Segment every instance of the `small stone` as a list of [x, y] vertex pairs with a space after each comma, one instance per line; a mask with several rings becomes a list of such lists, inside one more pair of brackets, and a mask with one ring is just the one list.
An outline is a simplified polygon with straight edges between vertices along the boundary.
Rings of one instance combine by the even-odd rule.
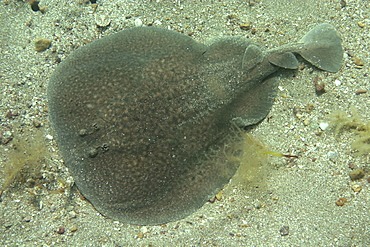
[[145, 234], [146, 233], [148, 232], [148, 228], [144, 226], [144, 227], [141, 228], [141, 232]]
[[323, 83], [315, 83], [315, 88], [316, 94], [320, 95], [327, 92], [325, 88], [325, 84]]
[[343, 8], [347, 6], [347, 4], [345, 0], [341, 0], [340, 2], [341, 6], [341, 8]]
[[338, 153], [334, 151], [329, 151], [327, 154], [327, 156], [330, 158], [328, 159], [333, 159], [338, 158]]
[[214, 196], [210, 198], [209, 201], [210, 203], [214, 203], [216, 201], [216, 197]]
[[359, 66], [363, 66], [364, 64], [364, 63], [360, 58], [356, 57], [354, 58], [353, 59], [354, 63]]
[[139, 233], [138, 231], [137, 236], [139, 239], [143, 239], [144, 237], [144, 233], [140, 232]]
[[143, 26], [143, 21], [142, 23], [141, 19], [137, 18], [138, 19], [135, 19], [134, 23], [135, 27], [139, 27]]
[[279, 229], [281, 236], [287, 236], [289, 233], [289, 226], [283, 226], [280, 230]]
[[354, 93], [357, 95], [366, 93], [368, 91], [365, 89], [361, 89], [359, 90], [358, 90]]
[[318, 95], [322, 95], [323, 93], [327, 92], [325, 88], [325, 83], [323, 82], [320, 83], [319, 80], [320, 82], [321, 78], [317, 76], [313, 81], [314, 81], [316, 94]]
[[241, 29], [246, 31], [251, 29], [251, 24], [242, 24], [240, 25], [240, 29]]
[[352, 181], [357, 180], [358, 180], [364, 177], [365, 173], [363, 170], [359, 169], [353, 171], [351, 171], [349, 175]]
[[30, 216], [26, 216], [26, 218], [25, 216], [23, 220], [26, 222], [30, 222], [31, 221], [31, 217]]
[[29, 3], [31, 7], [32, 10], [35, 11], [39, 11], [40, 9], [39, 5], [39, 1], [35, 0], [30, 0]]
[[34, 44], [35, 44], [35, 50], [39, 52], [44, 51], [50, 47], [51, 45], [51, 40], [41, 38], [37, 40], [36, 40]]
[[4, 228], [8, 229], [12, 227], [13, 225], [13, 224], [9, 222], [4, 222], [6, 223], [3, 223]]
[[46, 139], [51, 140], [53, 140], [53, 136], [49, 135], [46, 135]]
[[76, 225], [73, 225], [70, 231], [72, 232], [76, 232], [78, 229]]
[[13, 138], [14, 137], [12, 132], [10, 131], [7, 131], [3, 132], [0, 136], [0, 143], [2, 144], [6, 144], [10, 142]]
[[162, 22], [158, 20], [155, 20], [153, 23], [153, 25], [157, 26], [161, 26], [162, 24]]
[[341, 81], [337, 79], [334, 81], [334, 83], [336, 86], [340, 86], [341, 85]]
[[361, 21], [360, 21], [357, 23], [359, 27], [364, 28], [366, 25]]
[[74, 211], [72, 211], [67, 214], [72, 218], [76, 218], [77, 217], [77, 213]]
[[65, 228], [63, 227], [59, 227], [57, 231], [58, 234], [64, 234], [65, 230]]
[[216, 199], [220, 201], [222, 197], [223, 193], [223, 190], [221, 190], [215, 195]]
[[38, 128], [42, 126], [41, 122], [39, 120], [35, 119], [34, 118], [33, 123], [34, 127]]

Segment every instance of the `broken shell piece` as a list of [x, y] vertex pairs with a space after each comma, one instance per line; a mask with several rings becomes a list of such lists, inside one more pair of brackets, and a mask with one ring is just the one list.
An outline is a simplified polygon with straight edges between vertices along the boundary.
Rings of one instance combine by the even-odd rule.
[[96, 25], [100, 27], [105, 27], [109, 25], [111, 21], [111, 20], [108, 16], [104, 15], [96, 15], [95, 18]]
[[141, 19], [137, 18], [138, 19], [135, 19], [134, 23], [135, 27], [139, 27], [143, 26], [143, 21], [142, 23]]
[[325, 122], [323, 122], [319, 124], [320, 129], [324, 131], [325, 130], [329, 127], [329, 124]]
[[362, 186], [357, 184], [353, 184], [351, 187], [354, 192], [357, 193], [358, 193], [362, 190]]

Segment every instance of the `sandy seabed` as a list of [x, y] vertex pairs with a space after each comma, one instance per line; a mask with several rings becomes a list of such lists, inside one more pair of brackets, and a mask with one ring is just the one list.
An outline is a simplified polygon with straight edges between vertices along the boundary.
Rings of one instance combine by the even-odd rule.
[[[318, 0], [194, 1], [124, 1], [100, 0], [96, 6], [84, 0], [64, 1], [43, 0], [38, 4], [42, 11], [33, 11], [27, 1], [0, 1], [1, 51], [0, 70], [1, 105], [0, 112], [1, 156], [0, 175], [4, 184], [7, 164], [14, 158], [14, 143], [20, 143], [43, 156], [38, 162], [41, 167], [37, 173], [24, 169], [3, 193], [0, 205], [0, 246], [370, 246], [370, 210], [369, 155], [358, 155], [350, 146], [357, 134], [347, 130], [336, 136], [332, 128], [321, 131], [319, 124], [329, 122], [328, 115], [338, 109], [352, 115], [355, 111], [365, 123], [370, 117], [370, 93], [355, 94], [359, 90], [370, 90], [369, 68], [370, 34], [370, 2], [366, 0]], [[81, 196], [73, 185], [73, 180], [63, 162], [49, 128], [46, 93], [49, 78], [60, 61], [73, 51], [88, 42], [139, 24], [165, 27], [191, 35], [196, 41], [203, 42], [218, 35], [241, 35], [260, 43], [268, 49], [296, 41], [317, 24], [327, 22], [336, 27], [343, 41], [344, 56], [342, 69], [336, 73], [324, 72], [306, 64], [290, 76], [281, 78], [276, 101], [267, 119], [250, 132], [261, 139], [273, 150], [287, 154], [298, 155], [298, 159], [273, 158], [264, 166], [258, 178], [241, 185], [232, 183], [225, 187], [220, 201], [206, 204], [196, 212], [184, 219], [159, 226], [138, 226], [121, 223], [102, 216]], [[40, 38], [51, 40], [51, 48], [41, 52], [35, 51], [34, 42]], [[29, 143], [38, 132], [44, 133], [40, 141], [45, 141], [46, 150]], [[357, 169], [365, 170], [365, 177], [352, 182], [348, 173]], [[319, 96], [315, 93], [315, 80], [325, 84], [326, 93]], [[342, 207], [335, 204], [340, 197], [348, 200]]]

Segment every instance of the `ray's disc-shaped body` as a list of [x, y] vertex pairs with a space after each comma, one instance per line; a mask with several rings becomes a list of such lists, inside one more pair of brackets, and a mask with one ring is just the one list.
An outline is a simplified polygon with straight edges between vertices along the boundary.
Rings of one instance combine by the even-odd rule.
[[56, 69], [49, 86], [49, 99], [51, 120], [62, 155], [78, 187], [85, 197], [103, 214], [114, 219], [136, 224], [159, 224], [185, 217], [198, 208], [224, 185], [236, 170], [235, 165], [212, 161], [206, 155], [212, 148], [216, 149], [222, 145], [230, 125], [229, 113], [221, 107], [223, 103], [210, 92], [202, 76], [208, 76], [201, 69], [206, 60], [203, 54], [206, 50], [205, 46], [197, 43], [190, 38], [166, 29], [152, 28], [135, 28], [101, 39], [77, 50]]
[[[222, 188], [235, 172], [239, 164], [225, 154], [233, 152], [227, 149], [232, 120], [243, 125], [256, 123], [264, 118], [272, 106], [277, 84], [272, 75], [279, 67], [272, 65], [257, 44], [241, 37], [219, 39], [208, 45], [201, 44], [184, 35], [161, 28], [147, 27], [128, 29], [93, 42], [75, 51], [56, 68], [48, 87], [48, 94], [51, 123], [62, 155], [80, 191], [102, 214], [114, 219], [133, 224], [160, 224], [179, 219], [191, 214]], [[274, 63], [295, 64], [293, 55], [286, 55], [281, 59], [273, 58]], [[293, 59], [292, 62], [280, 62], [284, 59]]]

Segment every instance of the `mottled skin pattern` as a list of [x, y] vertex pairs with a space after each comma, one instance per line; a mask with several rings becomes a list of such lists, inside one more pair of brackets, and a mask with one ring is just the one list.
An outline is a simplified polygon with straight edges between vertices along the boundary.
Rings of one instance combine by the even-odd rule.
[[[279, 67], [271, 64], [267, 56], [263, 55], [257, 45], [244, 38], [228, 38], [216, 40], [208, 45], [199, 44], [187, 36], [161, 28], [147, 27], [129, 29], [96, 41], [76, 51], [60, 64], [51, 78], [48, 90], [51, 123], [62, 155], [80, 191], [102, 214], [120, 221], [135, 224], [160, 224], [183, 218], [195, 211], [227, 183], [239, 165], [232, 157], [229, 147], [232, 120], [242, 116], [243, 124], [254, 124], [264, 118], [272, 106], [277, 84], [272, 75]], [[288, 54], [288, 60], [279, 59], [279, 54], [286, 54], [285, 50], [277, 55], [270, 53], [274, 64], [286, 64], [296, 67], [294, 54]]]
[[[50, 115], [61, 152], [80, 190], [85, 196], [100, 212], [109, 217], [134, 224], [159, 224], [185, 217], [198, 208], [221, 188], [234, 173], [237, 165], [228, 165], [225, 157], [213, 158], [210, 150], [222, 148], [230, 128], [230, 113], [222, 100], [209, 90], [204, 77], [208, 72], [202, 71], [206, 58], [204, 54], [206, 47], [181, 34], [163, 29], [144, 28], [130, 30], [95, 42], [75, 52], [63, 63], [59, 66], [52, 78], [49, 90]], [[227, 95], [223, 91], [223, 99]]]

